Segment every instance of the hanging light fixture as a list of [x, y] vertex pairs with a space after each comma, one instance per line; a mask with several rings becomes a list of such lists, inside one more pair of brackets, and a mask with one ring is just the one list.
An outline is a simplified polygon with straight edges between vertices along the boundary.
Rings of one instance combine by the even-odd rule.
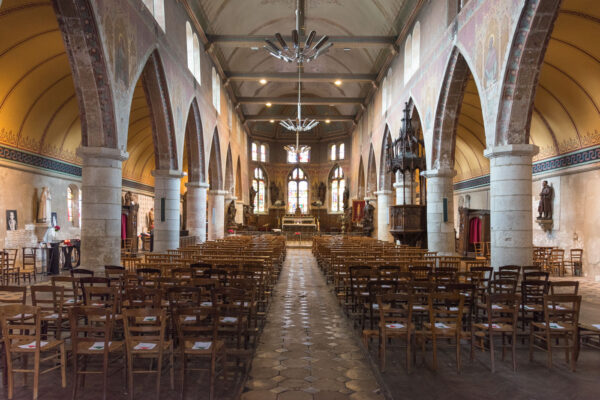
[[292, 46], [289, 46], [280, 33], [275, 33], [275, 38], [280, 47], [277, 46], [272, 40], [266, 39], [266, 44], [264, 47], [270, 54], [276, 58], [290, 63], [295, 62], [298, 66], [298, 92], [297, 115], [295, 121], [290, 118], [284, 121], [280, 121], [280, 125], [288, 130], [296, 132], [296, 144], [283, 146], [285, 150], [292, 153], [299, 154], [310, 150], [310, 146], [299, 144], [299, 136], [300, 132], [306, 132], [311, 130], [317, 126], [319, 122], [313, 119], [302, 118], [301, 101], [301, 74], [304, 62], [309, 62], [326, 53], [333, 43], [327, 43], [329, 38], [325, 35], [315, 42], [316, 31], [312, 30], [303, 43], [300, 42], [301, 37], [305, 36], [303, 9], [304, 11], [304, 0], [297, 0], [296, 15], [296, 29], [292, 31]]

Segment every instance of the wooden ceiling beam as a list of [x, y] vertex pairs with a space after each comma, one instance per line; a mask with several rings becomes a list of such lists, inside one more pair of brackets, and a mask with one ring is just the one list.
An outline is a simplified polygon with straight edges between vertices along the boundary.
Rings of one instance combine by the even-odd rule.
[[[395, 36], [329, 36], [329, 42], [334, 43], [334, 48], [354, 48], [358, 49], [367, 48], [377, 48], [393, 46], [396, 40]], [[257, 47], [262, 48], [265, 44], [265, 39], [271, 39], [270, 35], [208, 35], [208, 40], [213, 43], [223, 47], [231, 47], [246, 48]], [[291, 35], [282, 35], [286, 42], [292, 43]], [[307, 38], [301, 37], [299, 41], [304, 42]]]
[[[302, 73], [302, 82], [325, 83], [332, 83], [339, 79], [344, 83], [354, 82], [355, 83], [373, 83], [377, 78], [377, 74], [348, 74], [342, 73], [338, 74], [324, 73]], [[237, 72], [225, 71], [226, 74], [229, 80], [242, 81], [260, 81], [261, 79], [265, 79], [269, 82], [297, 82], [298, 78], [297, 73], [273, 72]]]
[[[302, 97], [302, 105], [328, 105], [351, 104], [362, 104], [365, 100], [362, 98], [340, 97]], [[239, 97], [238, 100], [240, 104], [263, 104], [270, 103], [273, 105], [297, 105], [298, 100], [297, 97]]]
[[[304, 118], [311, 120], [324, 121], [328, 120], [332, 122], [353, 122], [355, 115], [333, 115], [329, 116], [325, 115], [305, 115]], [[279, 121], [290, 119], [294, 119], [297, 117], [294, 115], [246, 115], [246, 121], [251, 122], [270, 122], [270, 120]]]

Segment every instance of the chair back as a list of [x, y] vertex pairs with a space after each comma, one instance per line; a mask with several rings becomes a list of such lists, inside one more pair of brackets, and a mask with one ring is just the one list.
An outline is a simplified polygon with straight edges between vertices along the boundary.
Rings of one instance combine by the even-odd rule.
[[73, 268], [75, 269], [71, 269], [70, 273], [72, 277], [79, 277], [77, 278], [84, 277], [94, 277], [94, 271], [82, 268]]
[[161, 289], [145, 287], [133, 287], [125, 289], [124, 300], [123, 305], [127, 308], [160, 308], [162, 301], [162, 294]]
[[391, 328], [395, 326], [407, 328], [408, 329], [412, 323], [413, 301], [413, 296], [405, 294], [395, 294], [389, 293], [377, 296], [377, 301], [380, 318], [380, 327]]
[[579, 281], [551, 281], [550, 284], [550, 295], [578, 295]]
[[581, 296], [577, 295], [546, 295], [544, 298], [544, 318], [547, 327], [555, 329], [562, 329], [557, 327], [560, 326], [566, 329], [565, 323], [572, 329], [577, 329], [578, 327], [581, 302]]
[[189, 345], [193, 345], [197, 341], [214, 344], [218, 339], [219, 317], [219, 312], [217, 307], [181, 307], [174, 312], [174, 316], [177, 333], [180, 345], [180, 350], [185, 350]]
[[26, 299], [27, 287], [25, 286], [22, 287], [18, 286], [0, 286], [0, 305], [5, 304], [26, 304]]
[[138, 309], [127, 309], [123, 310], [123, 319], [126, 343], [128, 351], [145, 350], [156, 350], [161, 354], [164, 347], [167, 319], [166, 311], [161, 308], [140, 308]]
[[2, 328], [2, 337], [4, 341], [4, 348], [10, 358], [10, 352], [14, 344], [19, 344], [25, 350], [29, 349], [38, 354], [46, 342], [41, 340], [41, 328], [40, 307], [32, 306], [21, 304], [8, 304], [0, 307], [0, 320]]
[[72, 349], [76, 352], [85, 349], [100, 351], [104, 352], [105, 357], [108, 356], [113, 331], [114, 315], [109, 308], [76, 306], [69, 308], [69, 318], [70, 324]]
[[461, 333], [465, 297], [459, 293], [434, 293], [429, 294], [428, 302], [429, 314], [429, 319], [432, 330], [441, 329], [446, 329], [450, 326], [447, 324], [452, 324], [456, 326], [456, 331]]
[[36, 285], [30, 287], [32, 300], [32, 305], [39, 307], [42, 313], [56, 313], [60, 314], [62, 313], [65, 301], [64, 296], [64, 289], [62, 286], [40, 285]]

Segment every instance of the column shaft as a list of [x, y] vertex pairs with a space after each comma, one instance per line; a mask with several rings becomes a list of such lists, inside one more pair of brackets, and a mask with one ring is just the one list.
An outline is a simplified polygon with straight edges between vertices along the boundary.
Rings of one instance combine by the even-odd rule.
[[105, 265], [120, 265], [121, 219], [122, 162], [128, 158], [128, 154], [121, 150], [111, 148], [95, 147], [80, 147], [77, 152], [83, 161], [82, 174], [82, 204], [81, 251], [81, 265], [85, 268], [100, 270]]
[[170, 249], [176, 249], [179, 247], [180, 225], [180, 198], [181, 172], [170, 170], [154, 170], [153, 174], [155, 178], [155, 217], [154, 240], [153, 252], [164, 252]]
[[206, 239], [207, 194], [208, 184], [204, 183], [192, 184], [194, 183], [187, 183], [187, 226], [190, 236], [197, 236], [200, 242], [204, 242]]
[[208, 210], [209, 214], [208, 235], [208, 240], [212, 240], [219, 239], [224, 237], [225, 202], [225, 195], [230, 193], [229, 191], [221, 190], [208, 190]]
[[[453, 178], [455, 174], [454, 169], [442, 169], [425, 171], [423, 174], [427, 179], [427, 226], [428, 248], [431, 251], [436, 251], [441, 255], [453, 255], [455, 252], [455, 235], [453, 219]], [[446, 199], [446, 213], [444, 213], [444, 199]], [[443, 220], [446, 215], [446, 221]]]
[[389, 214], [390, 216], [389, 207], [390, 199], [392, 191], [388, 190], [376, 191], [377, 201], [377, 236], [378, 240], [385, 241], [393, 241], [392, 237], [390, 233], [390, 229], [389, 225], [390, 221]]
[[513, 145], [497, 146], [485, 151], [485, 156], [490, 159], [491, 251], [491, 265], [495, 268], [505, 265], [531, 265], [533, 256], [532, 211], [532, 156], [538, 152], [538, 146], [527, 144], [517, 144]]

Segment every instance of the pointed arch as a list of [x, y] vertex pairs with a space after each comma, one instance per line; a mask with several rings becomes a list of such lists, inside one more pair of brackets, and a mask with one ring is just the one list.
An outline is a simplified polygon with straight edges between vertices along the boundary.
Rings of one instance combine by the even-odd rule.
[[189, 182], [196, 183], [200, 183], [205, 181], [204, 142], [202, 124], [197, 99], [194, 98], [191, 103], [188, 113], [185, 134], [185, 146], [187, 151], [188, 171], [188, 176]]
[[359, 161], [358, 177], [357, 188], [357, 198], [360, 200], [364, 199], [365, 195], [365, 177], [363, 161], [362, 154]]
[[208, 170], [209, 186], [211, 190], [219, 190], [223, 188], [222, 175], [222, 169], [220, 145], [219, 136], [217, 128], [215, 128], [211, 145]]
[[52, 3], [56, 14], [67, 52], [75, 86], [80, 113], [82, 137], [82, 146], [87, 146], [117, 148], [118, 141], [113, 93], [109, 77], [109, 71], [104, 49], [94, 13], [90, 0], [53, 0]]
[[377, 170], [373, 146], [371, 143], [369, 154], [367, 174], [366, 185], [366, 195], [369, 197], [374, 197], [377, 190]]
[[229, 144], [226, 157], [225, 176], [224, 189], [233, 195], [235, 188], [234, 174], [232, 158], [231, 147]]
[[517, 144], [525, 144], [529, 143], [530, 128], [534, 101], [539, 79], [540, 70], [559, 10], [561, 0], [550, 0], [546, 1], [532, 0], [527, 0], [521, 12], [512, 43], [510, 48], [503, 80], [494, 141], [494, 145]]
[[239, 154], [238, 156], [236, 166], [235, 187], [235, 193], [234, 193], [238, 200], [242, 201], [243, 192], [241, 174], [241, 162]]
[[299, 208], [303, 214], [308, 213], [309, 185], [309, 180], [308, 176], [303, 168], [297, 165], [290, 170], [290, 171], [287, 177], [287, 206], [288, 212], [293, 213]]
[[175, 132], [170, 99], [163, 66], [158, 50], [154, 50], [149, 56], [140, 76], [147, 102], [151, 112], [152, 131], [156, 161], [156, 169], [173, 170], [178, 170], [178, 163]]

